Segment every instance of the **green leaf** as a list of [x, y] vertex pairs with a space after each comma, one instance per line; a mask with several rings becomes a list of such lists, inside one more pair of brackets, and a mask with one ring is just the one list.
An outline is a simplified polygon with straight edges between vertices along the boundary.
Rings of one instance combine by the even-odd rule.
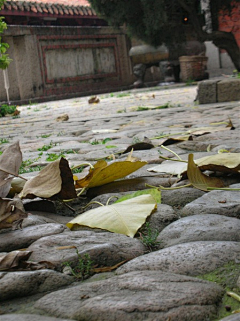
[[151, 188], [153, 189], [149, 189], [138, 191], [134, 193], [125, 195], [118, 199], [115, 203], [115, 204], [123, 201], [137, 197], [137, 196], [149, 194], [152, 196], [157, 204], [161, 204], [161, 191], [157, 190], [159, 189]]

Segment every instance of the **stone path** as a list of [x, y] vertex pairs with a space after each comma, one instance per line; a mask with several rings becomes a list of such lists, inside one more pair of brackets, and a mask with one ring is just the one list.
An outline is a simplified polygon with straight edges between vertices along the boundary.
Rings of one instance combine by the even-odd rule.
[[[240, 320], [240, 314], [232, 314], [232, 310], [240, 309], [240, 302], [227, 299], [226, 287], [240, 294], [240, 191], [216, 191], [204, 192], [194, 188], [186, 188], [162, 191], [162, 202], [148, 219], [150, 228], [159, 232], [154, 251], [149, 253], [149, 248], [142, 243], [139, 233], [133, 238], [103, 230], [80, 227], [71, 231], [64, 225], [74, 217], [72, 211], [58, 203], [39, 199], [32, 201], [24, 200], [25, 210], [30, 213], [23, 223], [23, 230], [0, 230], [0, 259], [9, 252], [21, 249], [29, 251], [29, 261], [54, 263], [54, 269], [49, 268], [31, 271], [0, 271], [0, 321], [65, 321], [70, 320], [109, 321], [113, 320], [174, 321]], [[98, 160], [117, 161], [126, 159], [128, 153], [123, 153], [130, 145], [150, 140], [154, 148], [134, 150], [133, 156], [149, 163], [120, 181], [89, 189], [86, 194], [69, 203], [78, 213], [85, 211], [83, 207], [92, 199], [105, 203], [112, 196], [119, 196], [146, 188], [146, 184], [169, 187], [177, 181], [177, 177], [164, 172], [160, 173], [153, 170], [157, 165], [167, 163], [160, 156], [174, 158], [173, 152], [159, 147], [166, 139], [192, 134], [191, 140], [176, 143], [166, 146], [186, 161], [189, 153], [194, 153], [194, 159], [224, 151], [240, 154], [240, 102], [199, 105], [194, 101], [197, 93], [197, 86], [183, 86], [176, 85], [166, 88], [160, 87], [99, 95], [99, 104], [88, 104], [88, 97], [37, 104], [19, 107], [20, 118], [0, 117], [0, 150], [19, 139], [25, 166], [23, 176], [30, 178], [39, 173], [29, 169], [49, 164], [48, 157], [61, 154], [69, 161], [70, 167], [88, 162], [93, 164]], [[89, 255], [96, 269], [121, 265], [113, 270], [109, 269], [95, 270], [94, 275], [83, 281], [76, 281], [64, 263], [68, 262], [76, 266], [79, 262], [77, 251], [82, 257]], [[238, 174], [225, 177], [225, 182], [236, 188], [240, 188], [240, 179]], [[215, 273], [223, 274], [225, 278], [216, 284]], [[226, 128], [230, 118], [235, 129]], [[232, 306], [225, 309], [226, 302]], [[144, 226], [139, 232], [144, 233]]]

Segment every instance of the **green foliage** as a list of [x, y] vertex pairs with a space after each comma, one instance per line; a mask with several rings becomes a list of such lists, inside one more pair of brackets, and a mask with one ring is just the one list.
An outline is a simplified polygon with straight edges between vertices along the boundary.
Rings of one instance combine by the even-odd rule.
[[36, 171], [40, 171], [43, 167], [44, 166], [32, 166], [31, 168], [31, 165], [35, 162], [39, 160], [40, 156], [34, 159], [29, 159], [22, 161], [22, 163], [19, 170], [19, 174], [28, 173]]
[[[10, 46], [6, 43], [2, 42], [2, 38], [0, 35], [0, 69], [6, 69], [10, 63], [11, 61], [11, 60], [7, 54], [6, 53], [6, 52], [9, 47]], [[7, 29], [7, 26], [5, 22], [3, 21], [4, 17], [0, 17], [0, 34], [4, 32], [5, 29]], [[4, 2], [4, 0], [0, 0], [0, 8], [1, 8]]]
[[96, 139], [90, 143], [92, 144], [90, 145], [93, 145], [106, 144], [107, 142], [113, 140], [110, 138], [106, 138], [102, 140], [96, 140]]
[[129, 35], [137, 38], [151, 45], [156, 46], [164, 44], [169, 48], [170, 56], [173, 61], [181, 55], [181, 49], [178, 45], [189, 38], [189, 33], [191, 33], [191, 38], [195, 38], [202, 42], [207, 41], [212, 41], [218, 47], [227, 51], [231, 58], [237, 70], [240, 70], [240, 51], [234, 35], [230, 32], [224, 32], [219, 30], [219, 11], [224, 10], [228, 15], [231, 14], [231, 7], [238, 5], [240, 0], [233, 1], [231, 0], [220, 0], [208, 1], [208, 6], [203, 10], [211, 14], [208, 22], [212, 27], [212, 31], [204, 31], [205, 24], [199, 0], [180, 0], [182, 1], [167, 0], [88, 0], [92, 6], [100, 16], [107, 20], [109, 24], [116, 27], [121, 26], [126, 26]]
[[47, 153], [47, 156], [46, 161], [52, 162], [57, 160], [58, 159], [65, 156], [64, 155], [63, 153], [58, 154], [54, 153]]
[[69, 267], [72, 275], [78, 279], [84, 280], [90, 276], [91, 276], [93, 267], [93, 262], [90, 257], [88, 253], [82, 255], [81, 256], [76, 248], [77, 257], [78, 255], [78, 260], [77, 264], [70, 263], [68, 262], [64, 262], [63, 265]]
[[[106, 0], [102, 1], [96, 0], [91, 0], [89, 1], [95, 10], [105, 18], [111, 25], [118, 26], [125, 24], [127, 25], [129, 33], [134, 36], [144, 41], [153, 45], [160, 45], [163, 43], [167, 44], [183, 40], [185, 32], [183, 23], [181, 25], [182, 14], [180, 5], [176, 5], [176, 1], [156, 0], [132, 0], [128, 1], [122, 0]], [[194, 1], [188, 1], [190, 7]], [[177, 13], [179, 18], [173, 20], [176, 16]]]
[[[3, 117], [8, 114], [13, 114], [16, 110], [16, 106], [14, 105], [3, 104], [1, 105], [0, 106], [0, 117]], [[0, 68], [1, 70], [1, 66]]]
[[142, 232], [139, 232], [141, 242], [147, 247], [149, 251], [152, 251], [157, 250], [160, 243], [157, 239], [159, 232], [158, 230], [150, 227], [150, 223], [148, 221], [145, 225], [145, 227]]
[[49, 145], [44, 145], [40, 148], [38, 148], [38, 151], [46, 151], [50, 149], [57, 144], [55, 143], [54, 143], [51, 141]]
[[5, 138], [0, 138], [0, 144], [10, 143], [9, 142], [9, 140]]

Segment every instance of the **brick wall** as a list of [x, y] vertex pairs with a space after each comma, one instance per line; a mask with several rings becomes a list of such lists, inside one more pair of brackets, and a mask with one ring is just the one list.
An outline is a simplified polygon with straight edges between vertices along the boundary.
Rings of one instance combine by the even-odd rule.
[[231, 15], [230, 15], [226, 12], [224, 13], [222, 12], [219, 17], [219, 30], [228, 32], [232, 32], [234, 35], [240, 49], [240, 3], [236, 3], [236, 7], [233, 10]]

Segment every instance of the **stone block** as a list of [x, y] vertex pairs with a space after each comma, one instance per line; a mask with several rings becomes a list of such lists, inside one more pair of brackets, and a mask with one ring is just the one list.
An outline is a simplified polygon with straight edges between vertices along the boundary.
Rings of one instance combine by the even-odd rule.
[[217, 101], [219, 102], [236, 101], [240, 100], [240, 79], [228, 78], [227, 79], [217, 82]]
[[198, 94], [197, 99], [198, 97], [199, 104], [216, 103], [217, 101], [217, 81], [215, 80], [205, 80], [198, 83]]

